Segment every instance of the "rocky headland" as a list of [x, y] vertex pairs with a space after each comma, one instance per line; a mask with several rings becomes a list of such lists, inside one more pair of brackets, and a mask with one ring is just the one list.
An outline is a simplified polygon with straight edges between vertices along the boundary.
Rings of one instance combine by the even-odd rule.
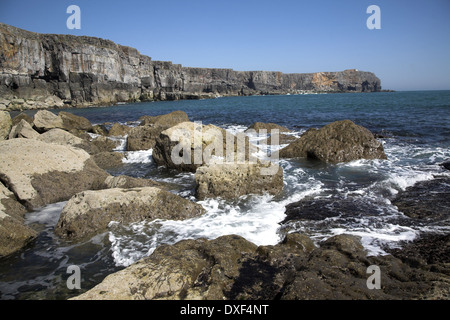
[[286, 74], [274, 71], [235, 71], [231, 69], [205, 68], [191, 68], [163, 61], [153, 61], [150, 57], [140, 54], [137, 49], [117, 44], [111, 41], [93, 37], [49, 34], [38, 34], [0, 23], [0, 110], [14, 110], [79, 107], [94, 105], [109, 105], [121, 102], [212, 98], [223, 96], [281, 94], [292, 94], [308, 92], [377, 92], [381, 90], [381, 80], [372, 73], [353, 69], [337, 72], [325, 72]]

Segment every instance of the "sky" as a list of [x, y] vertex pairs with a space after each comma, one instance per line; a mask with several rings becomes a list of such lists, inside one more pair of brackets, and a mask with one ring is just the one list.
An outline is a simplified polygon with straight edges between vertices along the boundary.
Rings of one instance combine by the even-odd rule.
[[[291, 0], [169, 0], [162, 1], [148, 0], [105, 1], [95, 0], [0, 0], [0, 22], [34, 32], [93, 36], [106, 39], [138, 49], [141, 54], [150, 56], [154, 60], [170, 61], [188, 67], [223, 68], [246, 71], [261, 70], [294, 73], [337, 71], [354, 68], [373, 72], [380, 78], [383, 89], [401, 90], [450, 90], [450, 0], [317, 0], [313, 1]], [[66, 12], [69, 5], [78, 5], [81, 11], [81, 29], [68, 29], [66, 22], [71, 15]], [[379, 20], [381, 29], [369, 29], [366, 22], [373, 15], [366, 10], [371, 5], [377, 5], [380, 10]]]

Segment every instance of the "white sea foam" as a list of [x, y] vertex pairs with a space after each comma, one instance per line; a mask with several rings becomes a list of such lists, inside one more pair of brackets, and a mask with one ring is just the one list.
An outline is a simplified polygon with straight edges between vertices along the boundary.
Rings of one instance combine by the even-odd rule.
[[152, 163], [153, 161], [152, 155], [153, 149], [152, 149], [147, 150], [133, 151], [128, 151], [124, 153], [124, 157], [122, 160], [123, 163]]
[[300, 185], [297, 193], [280, 201], [276, 201], [273, 196], [268, 195], [256, 196], [243, 196], [240, 200], [232, 202], [219, 199], [209, 199], [197, 202], [208, 211], [203, 216], [182, 221], [160, 220], [136, 223], [129, 227], [122, 226], [111, 231], [109, 238], [112, 244], [113, 255], [116, 265], [126, 266], [152, 253], [157, 246], [164, 243], [172, 244], [184, 239], [193, 239], [202, 238], [213, 239], [223, 235], [237, 234], [258, 245], [274, 245], [280, 241], [279, 222], [284, 219], [285, 206], [289, 203], [300, 200], [306, 196], [318, 193], [321, 189], [321, 182], [311, 180], [308, 184]]
[[125, 136], [121, 137], [120, 136], [116, 137], [108, 137], [108, 139], [110, 139], [114, 141], [119, 141], [118, 147], [114, 148], [114, 151], [124, 151], [126, 150], [127, 136], [126, 134]]
[[[273, 245], [279, 242], [285, 232], [303, 232], [318, 242], [335, 235], [344, 233], [360, 236], [363, 245], [370, 255], [385, 255], [384, 246], [395, 247], [402, 241], [411, 241], [426, 228], [435, 231], [440, 228], [418, 226], [398, 225], [398, 219], [408, 219], [391, 204], [389, 197], [419, 181], [433, 179], [435, 173], [440, 170], [436, 162], [450, 157], [450, 152], [444, 149], [416, 148], [407, 144], [397, 144], [394, 140], [383, 143], [389, 160], [358, 160], [335, 166], [304, 167], [293, 161], [281, 159], [277, 162], [284, 170], [284, 190], [282, 196], [246, 196], [237, 201], [227, 201], [219, 199], [210, 199], [199, 202], [208, 211], [203, 216], [182, 221], [163, 221], [141, 222], [127, 226], [112, 226], [109, 233], [115, 263], [120, 266], [126, 266], [153, 252], [156, 247], [162, 244], [172, 244], [184, 239], [193, 239], [202, 238], [213, 239], [223, 235], [237, 234], [258, 245]], [[337, 194], [346, 199], [355, 199], [370, 206], [372, 212], [367, 216], [363, 208], [353, 216], [344, 217], [340, 215], [317, 222], [313, 221], [303, 221], [285, 225], [281, 229], [279, 222], [285, 218], [285, 205], [309, 197], [331, 198]], [[261, 143], [267, 136], [259, 136], [249, 135], [250, 141], [261, 147], [256, 154], [261, 159], [284, 146], [272, 146]], [[180, 173], [175, 176], [159, 177], [158, 180], [187, 186], [193, 186], [193, 173]], [[139, 163], [151, 160], [151, 150], [147, 151], [128, 153], [124, 162]], [[235, 134], [246, 130], [245, 126], [225, 126], [226, 130]], [[182, 190], [179, 195], [195, 200], [190, 190]], [[448, 173], [440, 171], [443, 175]], [[298, 137], [302, 132], [297, 132]], [[441, 230], [449, 230], [445, 227]]]

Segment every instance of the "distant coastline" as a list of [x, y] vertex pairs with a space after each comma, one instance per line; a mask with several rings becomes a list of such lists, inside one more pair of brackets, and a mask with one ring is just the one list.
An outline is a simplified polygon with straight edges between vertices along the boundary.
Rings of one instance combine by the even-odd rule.
[[352, 69], [336, 72], [298, 73], [287, 74], [274, 71], [235, 71], [231, 69], [209, 68], [191, 68], [165, 61], [153, 61], [150, 57], [140, 54], [137, 49], [120, 45], [108, 40], [92, 37], [35, 33], [0, 23], [0, 47], [3, 53], [0, 57], [0, 110], [17, 110], [82, 107], [91, 106], [106, 106], [124, 102], [206, 99], [227, 96], [268, 95], [314, 93], [369, 92], [391, 92], [391, 90], [382, 90], [381, 81], [374, 73]]

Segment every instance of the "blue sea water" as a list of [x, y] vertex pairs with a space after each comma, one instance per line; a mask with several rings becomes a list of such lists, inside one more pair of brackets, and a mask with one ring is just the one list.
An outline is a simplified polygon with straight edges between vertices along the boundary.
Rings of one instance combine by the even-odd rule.
[[[184, 221], [158, 221], [136, 223], [128, 226], [111, 223], [108, 231], [82, 243], [65, 242], [53, 235], [53, 228], [65, 203], [52, 204], [27, 215], [27, 223], [40, 231], [39, 237], [25, 250], [0, 262], [0, 299], [61, 299], [80, 294], [66, 288], [67, 266], [74, 264], [80, 266], [83, 275], [82, 290], [86, 290], [98, 283], [108, 274], [118, 270], [152, 253], [157, 246], [166, 243], [171, 244], [183, 239], [204, 237], [213, 238], [226, 234], [238, 234], [259, 245], [276, 244], [287, 232], [304, 232], [317, 242], [337, 234], [347, 233], [360, 236], [363, 244], [371, 255], [385, 254], [384, 248], [399, 246], [402, 240], [412, 240], [423, 232], [449, 233], [450, 221], [435, 223], [417, 222], [403, 215], [391, 202], [397, 193], [419, 181], [432, 179], [436, 176], [450, 176], [450, 172], [438, 164], [450, 158], [450, 91], [417, 91], [411, 92], [323, 94], [272, 96], [226, 97], [214, 99], [139, 103], [65, 110], [89, 119], [94, 124], [118, 122], [136, 126], [139, 116], [164, 114], [177, 110], [184, 110], [191, 120], [222, 127], [234, 133], [243, 131], [254, 122], [273, 122], [290, 128], [297, 138], [310, 127], [321, 127], [334, 121], [349, 119], [377, 134], [385, 149], [388, 160], [359, 160], [344, 164], [328, 165], [304, 159], [283, 159], [279, 161], [284, 173], [284, 192], [278, 196], [247, 196], [235, 201], [212, 199], [198, 202], [208, 211], [204, 216]], [[109, 172], [114, 175], [124, 174], [173, 183], [175, 193], [195, 201], [193, 174], [169, 171], [154, 164], [151, 157], [152, 150], [128, 152], [123, 149], [124, 142], [118, 150], [125, 153], [124, 167]], [[305, 221], [282, 224], [286, 204], [309, 198], [326, 198], [347, 199], [355, 204], [353, 210], [319, 221]], [[117, 138], [123, 142], [127, 138]]]

